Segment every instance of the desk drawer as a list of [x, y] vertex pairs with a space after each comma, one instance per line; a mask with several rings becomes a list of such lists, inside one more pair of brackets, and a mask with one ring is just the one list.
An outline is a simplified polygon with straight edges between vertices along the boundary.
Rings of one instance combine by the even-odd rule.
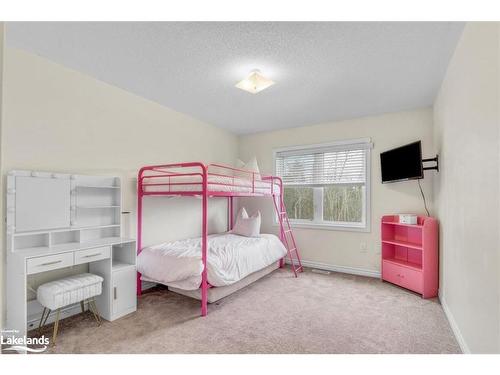
[[65, 253], [34, 258], [28, 259], [27, 262], [27, 274], [33, 274], [57, 269], [72, 266], [73, 264], [73, 253], [71, 252], [69, 253]]
[[110, 246], [103, 246], [105, 247], [100, 247], [88, 249], [77, 251], [74, 254], [74, 261], [75, 265], [106, 259], [110, 258], [111, 250]]
[[390, 282], [419, 293], [423, 293], [422, 282], [422, 272], [405, 267], [401, 266], [388, 262], [383, 262], [383, 279]]

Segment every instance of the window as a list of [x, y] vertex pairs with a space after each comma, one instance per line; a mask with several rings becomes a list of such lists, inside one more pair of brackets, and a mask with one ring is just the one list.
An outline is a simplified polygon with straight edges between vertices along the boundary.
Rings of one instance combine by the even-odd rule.
[[276, 175], [282, 177], [284, 188], [284, 201], [289, 218], [296, 225], [369, 230], [370, 152], [372, 146], [369, 139], [345, 141], [328, 144], [290, 148], [275, 150], [275, 169]]

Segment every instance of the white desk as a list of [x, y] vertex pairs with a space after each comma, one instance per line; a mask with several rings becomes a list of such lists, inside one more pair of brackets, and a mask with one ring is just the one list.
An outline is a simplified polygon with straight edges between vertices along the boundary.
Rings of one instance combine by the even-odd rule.
[[75, 243], [26, 249], [8, 253], [7, 258], [7, 278], [6, 282], [7, 306], [7, 330], [16, 330], [15, 337], [21, 337], [27, 334], [27, 291], [28, 285], [27, 280], [29, 275], [56, 270], [81, 264], [89, 264], [89, 272], [100, 275], [104, 278], [102, 293], [96, 300], [100, 314], [105, 319], [110, 321], [136, 311], [136, 245], [135, 240], [116, 237], [111, 237], [80, 243]]
[[[17, 330], [16, 336], [23, 337], [27, 331], [28, 312], [27, 291], [30, 276], [84, 264], [88, 264], [89, 272], [97, 274], [104, 278], [102, 294], [96, 300], [100, 314], [104, 319], [113, 320], [136, 310], [136, 245], [134, 240], [121, 238], [122, 199], [120, 178], [115, 176], [98, 176], [65, 174], [50, 172], [15, 170], [9, 172], [7, 177], [6, 204], [7, 219], [6, 228], [7, 262], [6, 294], [7, 330]], [[58, 275], [47, 274], [43, 279], [57, 279]], [[29, 318], [36, 319], [36, 312]]]

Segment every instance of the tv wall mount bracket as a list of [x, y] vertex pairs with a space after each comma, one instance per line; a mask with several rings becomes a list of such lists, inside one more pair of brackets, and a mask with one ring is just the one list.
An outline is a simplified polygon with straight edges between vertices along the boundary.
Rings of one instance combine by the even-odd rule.
[[437, 170], [435, 171], [439, 172], [439, 157], [437, 154], [434, 158], [430, 158], [422, 159], [422, 164], [430, 162], [435, 162], [435, 164], [436, 165], [427, 167], [423, 166], [423, 170]]

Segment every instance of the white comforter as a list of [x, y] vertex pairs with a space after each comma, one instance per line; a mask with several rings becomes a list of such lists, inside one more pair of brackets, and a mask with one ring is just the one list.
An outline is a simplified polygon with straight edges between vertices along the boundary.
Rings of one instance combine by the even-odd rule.
[[[256, 239], [227, 233], [208, 236], [208, 260], [207, 264], [208, 282], [213, 286], [223, 286], [232, 284], [251, 274], [268, 266], [282, 258], [286, 255], [286, 249], [276, 235], [262, 234]], [[156, 282], [186, 290], [194, 290], [200, 287], [203, 265], [201, 259], [201, 238], [195, 238], [156, 245], [144, 248], [138, 256], [137, 262], [138, 270], [142, 275], [143, 280]]]

